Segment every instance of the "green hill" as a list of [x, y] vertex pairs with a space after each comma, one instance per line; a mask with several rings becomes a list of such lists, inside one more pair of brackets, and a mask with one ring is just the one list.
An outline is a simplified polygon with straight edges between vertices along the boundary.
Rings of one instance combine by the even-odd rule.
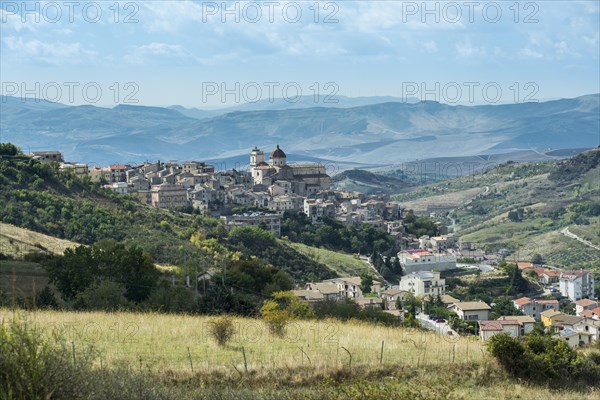
[[478, 175], [466, 176], [437, 184], [421, 187], [395, 197], [405, 206], [425, 212], [434, 210], [443, 215], [448, 215], [447, 224], [454, 227], [462, 240], [476, 243], [479, 248], [493, 250], [504, 248], [511, 250], [513, 259], [529, 260], [533, 254], [541, 254], [547, 263], [569, 268], [590, 267], [600, 264], [600, 251], [561, 233], [564, 227], [593, 243], [598, 243], [600, 236], [600, 205], [597, 200], [600, 196], [600, 149], [593, 149], [566, 160], [530, 163], [520, 163], [508, 162]]
[[367, 194], [375, 194], [382, 193], [389, 194], [401, 192], [412, 186], [412, 184], [395, 177], [382, 175], [363, 170], [354, 169], [344, 171], [332, 177], [332, 184], [337, 190], [352, 191], [356, 191]]
[[[265, 243], [252, 247], [230, 240], [228, 233], [218, 219], [157, 209], [140, 204], [133, 197], [117, 194], [100, 188], [91, 182], [68, 174], [61, 174], [49, 164], [43, 164], [21, 155], [12, 156], [4, 155], [0, 157], [0, 202], [4, 205], [0, 211], [0, 222], [27, 229], [49, 236], [84, 244], [92, 244], [104, 239], [113, 239], [127, 246], [136, 245], [152, 256], [157, 263], [183, 266], [185, 252], [190, 263], [217, 264], [206, 251], [206, 246], [211, 247], [210, 251], [236, 253], [238, 258], [247, 259], [256, 258], [265, 264], [271, 264], [285, 271], [298, 283], [311, 279], [322, 279], [337, 276], [334, 271], [289, 247], [276, 241]], [[13, 251], [9, 249], [4, 256], [10, 256]], [[26, 240], [37, 241], [33, 236]]]

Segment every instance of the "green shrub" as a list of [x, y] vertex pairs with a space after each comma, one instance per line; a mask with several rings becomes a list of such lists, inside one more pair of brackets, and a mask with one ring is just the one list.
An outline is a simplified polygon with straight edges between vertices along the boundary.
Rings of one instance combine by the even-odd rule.
[[152, 292], [147, 300], [146, 299], [145, 305], [152, 310], [168, 312], [192, 312], [198, 310], [195, 294], [185, 287], [159, 287]]
[[597, 362], [599, 357], [593, 353], [587, 357], [570, 347], [565, 341], [547, 336], [539, 335], [528, 335], [523, 339], [514, 338], [505, 334], [500, 334], [492, 337], [486, 344], [489, 351], [509, 374], [514, 377], [536, 383], [554, 386], [566, 385], [571, 386], [579, 383], [596, 386], [600, 385], [600, 367]]
[[87, 378], [93, 358], [93, 352], [86, 348], [76, 348], [76, 352], [60, 337], [60, 333], [54, 332], [51, 337], [44, 337], [40, 329], [22, 320], [16, 314], [13, 319], [0, 326], [0, 397], [10, 399], [64, 399], [83, 398], [88, 393], [93, 381]]
[[235, 333], [235, 328], [233, 320], [227, 316], [222, 316], [217, 318], [209, 320], [209, 333], [215, 340], [219, 346], [225, 346], [231, 339]]
[[125, 297], [125, 289], [123, 285], [109, 280], [104, 280], [92, 285], [76, 296], [75, 304], [76, 308], [107, 311], [114, 311], [126, 308], [129, 303]]

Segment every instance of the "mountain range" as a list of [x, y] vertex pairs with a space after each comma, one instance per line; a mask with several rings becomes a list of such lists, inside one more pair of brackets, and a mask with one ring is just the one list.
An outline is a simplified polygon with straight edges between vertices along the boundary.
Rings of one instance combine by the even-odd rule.
[[89, 105], [71, 106], [43, 101], [38, 102], [2, 95], [0, 102], [0, 133], [2, 141], [10, 141], [29, 151], [54, 149], [62, 151], [67, 160], [101, 164], [150, 160], [210, 160], [214, 162], [247, 163], [249, 149], [257, 146], [268, 152], [278, 144], [286, 151], [291, 161], [309, 160], [335, 164], [340, 169], [388, 166], [420, 159], [440, 157], [465, 157], [483, 154], [507, 154], [526, 151], [545, 155], [549, 149], [588, 148], [599, 146], [600, 136], [600, 93], [572, 98], [544, 102], [501, 105], [456, 106], [433, 102], [400, 101], [396, 98], [344, 98], [334, 107], [307, 107], [311, 101], [304, 98], [297, 103], [280, 101], [254, 103], [231, 109], [211, 110], [187, 109], [176, 105], [168, 108], [127, 105], [105, 108]]

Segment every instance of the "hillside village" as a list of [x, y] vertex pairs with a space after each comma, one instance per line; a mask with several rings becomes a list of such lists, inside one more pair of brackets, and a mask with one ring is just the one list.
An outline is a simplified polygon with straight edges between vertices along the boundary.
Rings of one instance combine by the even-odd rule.
[[[501, 332], [517, 337], [531, 332], [537, 324], [572, 346], [588, 345], [600, 339], [600, 305], [596, 299], [594, 275], [588, 270], [565, 271], [524, 261], [515, 260], [520, 275], [525, 276], [540, 290], [529, 297], [515, 295], [510, 302], [515, 314], [491, 318], [495, 304], [477, 300], [461, 300], [451, 295], [445, 280], [463, 273], [492, 274], [511, 253], [505, 249], [491, 253], [478, 249], [477, 245], [460, 239], [458, 235], [449, 233], [433, 236], [408, 234], [404, 228], [406, 216], [412, 212], [383, 194], [367, 196], [361, 193], [337, 191], [331, 188], [331, 178], [321, 164], [288, 164], [285, 152], [278, 145], [266, 159], [263, 151], [256, 147], [250, 152], [248, 171], [232, 170], [218, 171], [211, 165], [201, 161], [144, 163], [139, 165], [118, 164], [102, 167], [64, 161], [61, 153], [56, 151], [34, 152], [31, 156], [40, 162], [57, 162], [61, 171], [68, 171], [96, 182], [117, 193], [136, 196], [142, 204], [171, 210], [204, 212], [219, 217], [228, 229], [240, 226], [259, 226], [276, 236], [281, 237], [281, 221], [285, 213], [304, 213], [313, 224], [320, 224], [323, 218], [331, 218], [348, 225], [367, 224], [394, 237], [400, 250], [392, 260], [400, 265], [402, 275], [399, 281], [388, 281], [380, 275], [373, 257], [362, 259], [371, 267], [374, 278], [370, 283], [362, 276], [341, 277], [309, 283], [292, 291], [298, 298], [310, 305], [327, 300], [356, 302], [361, 309], [373, 308], [380, 309], [402, 321], [412, 318], [423, 327], [445, 334], [477, 334], [484, 341]], [[201, 277], [204, 281], [212, 277], [210, 271]], [[574, 315], [559, 311], [571, 308]], [[446, 228], [437, 222], [440, 233]]]

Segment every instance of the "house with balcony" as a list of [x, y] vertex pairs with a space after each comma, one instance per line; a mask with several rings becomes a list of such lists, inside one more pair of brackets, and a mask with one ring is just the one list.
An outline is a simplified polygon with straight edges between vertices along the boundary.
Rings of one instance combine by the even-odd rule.
[[399, 289], [403, 291], [408, 292], [415, 296], [441, 296], [445, 294], [445, 279], [440, 278], [440, 273], [431, 271], [424, 271], [420, 272], [414, 272], [404, 276], [400, 279]]
[[572, 302], [586, 298], [593, 299], [595, 298], [594, 285], [595, 284], [593, 275], [591, 271], [580, 269], [561, 273], [559, 279], [559, 286], [561, 295], [569, 298]]

